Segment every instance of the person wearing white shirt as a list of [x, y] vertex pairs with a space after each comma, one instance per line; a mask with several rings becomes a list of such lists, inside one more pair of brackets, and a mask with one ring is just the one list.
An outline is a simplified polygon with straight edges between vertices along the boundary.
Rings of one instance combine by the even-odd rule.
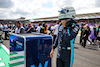
[[1, 27], [2, 30], [5, 34], [5, 40], [7, 40], [8, 32], [8, 28], [7, 24], [2, 24]]
[[8, 27], [5, 23], [4, 27], [4, 31], [8, 31]]
[[59, 21], [56, 21], [56, 25], [50, 28], [53, 30], [53, 44], [55, 40], [58, 34], [58, 33]]
[[3, 32], [3, 28], [4, 28], [2, 24], [1, 23], [0, 27]]
[[18, 21], [15, 22], [16, 27], [15, 32], [17, 34], [21, 33], [25, 33], [25, 31], [24, 27], [22, 27], [20, 22]]
[[37, 28], [36, 27], [36, 32], [40, 33], [41, 27], [42, 29], [42, 24], [40, 22]]

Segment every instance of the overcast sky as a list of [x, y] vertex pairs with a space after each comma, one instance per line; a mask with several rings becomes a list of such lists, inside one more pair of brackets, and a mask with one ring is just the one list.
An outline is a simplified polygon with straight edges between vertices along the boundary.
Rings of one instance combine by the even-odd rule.
[[90, 13], [100, 12], [100, 0], [0, 0], [0, 19], [16, 19], [21, 17], [25, 17], [27, 19], [31, 19], [45, 17], [57, 16], [59, 14], [58, 11], [59, 10], [60, 10], [63, 5], [67, 5], [72, 6], [75, 8], [77, 14]]

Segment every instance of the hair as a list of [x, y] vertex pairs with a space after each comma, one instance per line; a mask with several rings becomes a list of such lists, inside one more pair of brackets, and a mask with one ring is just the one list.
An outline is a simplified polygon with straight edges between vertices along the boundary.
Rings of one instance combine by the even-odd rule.
[[44, 22], [43, 27], [45, 27], [45, 23]]
[[85, 24], [84, 28], [87, 29], [87, 26]]
[[40, 26], [43, 24], [39, 23], [39, 27]]
[[20, 24], [22, 24], [18, 21], [14, 22]]
[[56, 24], [59, 24], [59, 21], [56, 21]]

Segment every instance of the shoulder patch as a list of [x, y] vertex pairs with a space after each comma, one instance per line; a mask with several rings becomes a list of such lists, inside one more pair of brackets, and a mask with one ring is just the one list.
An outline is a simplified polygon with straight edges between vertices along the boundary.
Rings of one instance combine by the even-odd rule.
[[79, 26], [78, 25], [74, 27], [73, 32], [77, 33], [79, 29]]

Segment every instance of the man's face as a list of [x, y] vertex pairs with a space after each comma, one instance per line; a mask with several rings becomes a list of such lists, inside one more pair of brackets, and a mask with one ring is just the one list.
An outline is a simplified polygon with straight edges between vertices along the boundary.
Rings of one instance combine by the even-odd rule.
[[17, 28], [18, 27], [19, 29], [20, 25], [20, 24], [16, 22], [15, 24]]
[[66, 20], [61, 20], [62, 25], [65, 27], [66, 27]]

